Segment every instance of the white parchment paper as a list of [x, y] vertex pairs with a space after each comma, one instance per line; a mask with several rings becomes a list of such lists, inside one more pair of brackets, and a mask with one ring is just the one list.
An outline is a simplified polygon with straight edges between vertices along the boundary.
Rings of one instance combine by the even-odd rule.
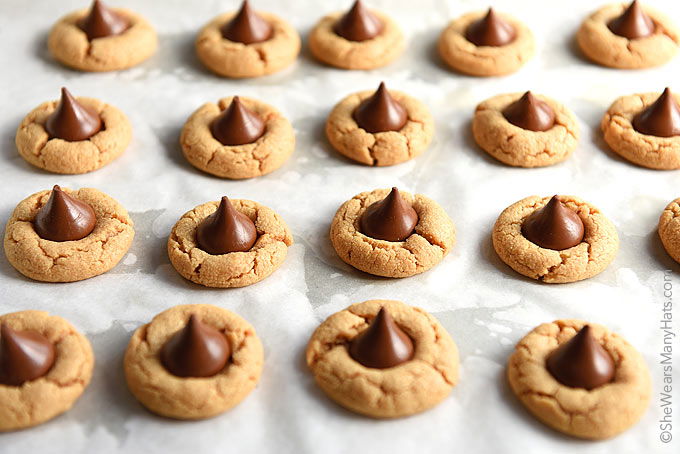
[[[662, 68], [638, 72], [604, 69], [582, 60], [573, 39], [580, 21], [600, 2], [584, 0], [559, 1], [499, 0], [493, 4], [522, 18], [536, 34], [537, 54], [519, 73], [503, 78], [477, 79], [448, 72], [436, 58], [435, 40], [448, 20], [470, 10], [488, 7], [488, 1], [374, 0], [369, 3], [389, 12], [404, 30], [408, 45], [403, 57], [385, 69], [352, 73], [316, 64], [306, 49], [293, 67], [279, 74], [255, 80], [233, 81], [217, 78], [202, 68], [193, 53], [193, 40], [199, 28], [213, 16], [237, 7], [237, 1], [121, 0], [110, 3], [135, 9], [156, 25], [161, 44], [157, 55], [135, 69], [95, 75], [72, 71], [53, 62], [46, 49], [46, 33], [57, 18], [88, 3], [83, 0], [1, 0], [0, 5], [0, 174], [2, 178], [0, 217], [4, 223], [19, 200], [53, 185], [99, 188], [116, 198], [131, 212], [137, 232], [133, 246], [121, 263], [108, 274], [73, 284], [43, 284], [21, 277], [2, 256], [0, 260], [0, 313], [39, 308], [65, 317], [90, 337], [97, 359], [92, 383], [71, 411], [40, 427], [0, 436], [0, 453], [128, 453], [230, 452], [249, 453], [446, 452], [531, 453], [678, 452], [678, 442], [664, 446], [659, 440], [662, 335], [660, 325], [664, 269], [679, 270], [662, 249], [656, 233], [657, 218], [667, 202], [679, 196], [678, 172], [658, 172], [632, 166], [606, 149], [599, 132], [599, 119], [616, 96], [643, 91], [659, 91], [668, 85], [680, 92], [680, 58]], [[349, 413], [328, 400], [314, 384], [304, 365], [303, 351], [310, 334], [322, 319], [352, 303], [373, 298], [399, 299], [433, 312], [451, 334], [461, 352], [461, 382], [441, 405], [421, 415], [394, 421], [375, 421]], [[595, 443], [572, 440], [541, 425], [522, 408], [507, 387], [503, 370], [514, 345], [526, 332], [541, 322], [570, 316], [604, 324], [623, 335], [644, 354], [652, 374], [654, 390], [651, 407], [637, 426], [613, 440]], [[265, 369], [259, 386], [237, 409], [203, 422], [176, 422], [147, 413], [127, 391], [122, 370], [123, 351], [133, 330], [167, 308], [184, 303], [212, 303], [239, 313], [255, 326], [265, 346]], [[337, 259], [328, 239], [329, 222], [340, 203], [362, 191], [394, 185], [429, 196], [441, 203], [457, 224], [459, 244], [439, 266], [421, 276], [399, 280], [378, 279], [354, 270]], [[601, 275], [581, 283], [551, 286], [527, 280], [506, 267], [493, 252], [489, 233], [498, 214], [508, 205], [528, 195], [577, 194], [600, 208], [617, 225], [622, 245], [616, 260]], [[285, 263], [274, 275], [259, 284], [235, 290], [210, 290], [184, 281], [169, 264], [165, 248], [167, 235], [177, 218], [195, 205], [224, 196], [256, 200], [275, 209], [289, 224], [296, 238]], [[197, 171], [183, 159], [177, 140], [185, 119], [202, 103], [235, 94], [257, 97], [279, 108], [293, 122], [297, 135], [297, 149], [287, 164], [271, 175], [247, 181], [222, 180]], [[56, 99], [63, 84], [77, 95], [97, 97], [124, 110], [134, 126], [134, 142], [120, 159], [95, 173], [73, 176], [52, 175], [29, 166], [18, 156], [14, 143], [14, 131], [26, 112], [45, 100]], [[332, 105], [351, 92], [375, 87], [382, 80], [425, 101], [436, 119], [436, 136], [430, 149], [414, 161], [390, 168], [370, 168], [354, 164], [335, 153], [324, 139], [323, 124]], [[476, 103], [499, 93], [531, 89], [567, 104], [577, 114], [582, 133], [578, 149], [566, 163], [542, 169], [516, 169], [499, 164], [476, 147], [470, 134], [470, 120]], [[348, 7], [350, 0], [255, 0], [254, 6], [284, 16], [305, 35], [322, 14]], [[680, 22], [680, 2], [648, 0]]]

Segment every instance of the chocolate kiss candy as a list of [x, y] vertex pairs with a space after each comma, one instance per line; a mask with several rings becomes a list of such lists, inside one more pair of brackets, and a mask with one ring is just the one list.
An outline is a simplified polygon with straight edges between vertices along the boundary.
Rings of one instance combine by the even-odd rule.
[[661, 137], [670, 137], [680, 135], [680, 107], [676, 101], [669, 88], [666, 88], [657, 100], [651, 105], [637, 115], [633, 120], [633, 126], [639, 133]]
[[200, 321], [197, 316], [191, 315], [185, 327], [171, 337], [161, 349], [161, 360], [164, 367], [172, 374], [181, 377], [208, 377], [213, 376], [222, 370], [227, 363], [231, 354], [231, 348], [225, 336], [214, 328]]
[[366, 8], [361, 0], [357, 0], [353, 5], [351, 9], [336, 22], [333, 29], [336, 34], [348, 40], [357, 42], [364, 41], [374, 38], [382, 32], [384, 26], [381, 20], [367, 8]]
[[80, 141], [85, 140], [91, 137], [102, 129], [102, 122], [99, 114], [90, 108], [78, 102], [66, 88], [62, 87], [61, 92], [61, 98], [55, 110], [47, 119], [45, 124], [45, 128], [51, 138], [57, 138], [68, 141]]
[[467, 40], [478, 46], [503, 46], [513, 41], [516, 37], [516, 33], [515, 29], [512, 25], [496, 14], [493, 8], [489, 8], [487, 15], [485, 17], [470, 24], [465, 32], [465, 36]]
[[590, 390], [610, 382], [614, 378], [615, 368], [614, 362], [609, 353], [592, 337], [590, 326], [586, 325], [573, 337], [569, 341], [562, 344], [549, 355], [546, 361], [548, 371], [561, 383], [569, 387], [582, 388]]
[[543, 248], [555, 250], [564, 250], [580, 244], [584, 236], [584, 226], [582, 221], [576, 212], [568, 208], [560, 201], [556, 194], [543, 208], [535, 211], [525, 219], [522, 225], [521, 229], [523, 236], [533, 243]]
[[407, 113], [403, 106], [393, 98], [382, 81], [377, 91], [370, 97], [361, 102], [361, 104], [354, 110], [353, 117], [360, 127], [370, 133], [374, 133], [390, 131], [399, 131], [406, 123], [408, 119]]
[[126, 19], [109, 8], [98, 0], [95, 0], [92, 5], [89, 14], [78, 22], [78, 26], [85, 32], [89, 40], [120, 34], [129, 28], [129, 23]]
[[528, 90], [520, 99], [507, 106], [503, 112], [504, 117], [512, 124], [526, 130], [537, 131], [545, 131], [552, 128], [554, 124], [555, 116], [554, 110], [546, 103], [538, 99]]
[[630, 5], [623, 14], [609, 22], [608, 27], [614, 34], [630, 39], [636, 39], [646, 37], [654, 33], [655, 29], [655, 25], [651, 18], [644, 12], [639, 3], [635, 0]]
[[382, 369], [396, 366], [407, 361], [412, 358], [414, 349], [412, 340], [394, 321], [387, 311], [383, 306], [368, 327], [351, 341], [349, 351], [352, 358], [366, 367]]
[[223, 37], [228, 40], [245, 44], [249, 44], [261, 42], [268, 40], [271, 36], [273, 31], [271, 25], [261, 16], [254, 11], [250, 6], [248, 0], [244, 0], [243, 4], [237, 14], [228, 22], [221, 27], [221, 32]]
[[45, 376], [55, 362], [55, 346], [46, 338], [35, 331], [15, 331], [4, 323], [0, 325], [0, 384], [11, 386], [20, 386], [24, 383]]
[[392, 242], [403, 241], [411, 235], [418, 221], [418, 216], [416, 212], [401, 196], [397, 188], [393, 187], [391, 191], [385, 199], [374, 203], [367, 208], [360, 220], [361, 232], [370, 237]]
[[262, 119], [256, 114], [244, 106], [240, 101], [239, 97], [235, 96], [229, 106], [215, 118], [211, 125], [211, 131], [214, 137], [224, 145], [233, 146], [253, 143], [263, 135], [265, 131], [265, 125]]
[[55, 185], [47, 202], [37, 213], [34, 222], [34, 227], [39, 236], [44, 239], [54, 241], [66, 241], [79, 240], [87, 236], [93, 231], [96, 224], [96, 214], [90, 205], [75, 198], [62, 191], [59, 186]]
[[257, 238], [257, 230], [252, 220], [235, 209], [231, 204], [228, 198], [224, 196], [215, 212], [203, 220], [198, 226], [196, 235], [198, 244], [201, 249], [213, 255], [219, 255], [234, 252], [246, 252], [252, 247]]

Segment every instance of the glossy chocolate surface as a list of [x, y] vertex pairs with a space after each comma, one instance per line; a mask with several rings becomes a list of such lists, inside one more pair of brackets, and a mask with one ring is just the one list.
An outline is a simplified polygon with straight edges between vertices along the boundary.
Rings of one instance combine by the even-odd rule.
[[249, 251], [257, 239], [257, 230], [252, 220], [235, 209], [226, 196], [221, 199], [220, 204], [215, 212], [203, 220], [197, 227], [196, 235], [198, 246], [203, 250], [214, 255], [219, 255], [234, 252], [244, 252]]
[[366, 367], [382, 369], [396, 366], [409, 360], [413, 357], [414, 349], [413, 341], [395, 322], [384, 306], [371, 322], [367, 329], [356, 336], [350, 343], [349, 351], [352, 358]]
[[97, 220], [96, 215], [92, 207], [88, 204], [71, 196], [62, 190], [59, 186], [55, 185], [46, 204], [39, 209], [34, 220], [34, 229], [41, 238], [58, 242], [79, 240], [87, 236], [94, 230]]
[[592, 335], [590, 326], [586, 325], [572, 338], [561, 345], [548, 356], [546, 363], [549, 372], [561, 383], [567, 386], [577, 388], [584, 388], [590, 390], [611, 382], [615, 374], [615, 363], [609, 354]]

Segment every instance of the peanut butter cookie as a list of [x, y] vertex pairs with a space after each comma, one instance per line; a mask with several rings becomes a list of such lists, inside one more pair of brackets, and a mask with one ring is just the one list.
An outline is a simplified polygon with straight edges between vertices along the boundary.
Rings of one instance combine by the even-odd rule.
[[680, 198], [678, 198], [669, 203], [661, 214], [658, 224], [658, 232], [663, 245], [668, 254], [676, 261], [680, 263]]
[[[680, 41], [680, 33], [668, 17], [651, 7], [633, 2], [633, 4], [619, 3], [604, 6], [584, 20], [576, 35], [578, 44], [586, 57], [598, 64], [609, 67], [625, 69], [638, 69], [659, 66], [671, 60], [677, 52]], [[626, 16], [631, 24], [627, 32], [623, 27], [619, 34], [612, 30], [613, 21]]]
[[183, 127], [180, 138], [180, 142], [184, 155], [188, 161], [198, 169], [219, 177], [234, 179], [252, 178], [270, 173], [283, 165], [293, 152], [295, 147], [295, 137], [293, 129], [289, 121], [273, 107], [258, 100], [238, 96], [240, 104], [263, 122], [263, 133], [252, 142], [235, 145], [225, 145], [215, 137], [211, 128], [218, 117], [230, 108], [236, 97], [227, 97], [219, 100], [217, 104], [207, 102], [191, 115]]
[[[438, 50], [441, 57], [446, 64], [456, 71], [473, 76], [498, 76], [513, 73], [526, 63], [535, 53], [534, 37], [528, 27], [518, 20], [507, 14], [496, 13], [491, 9], [487, 11], [479, 11], [468, 13], [454, 20], [443, 30], [438, 42]], [[500, 33], [493, 33], [492, 36], [505, 37], [495, 42], [488, 42], [477, 41], [470, 33], [471, 27], [477, 25], [499, 29]]]
[[[351, 305], [347, 308], [328, 317], [313, 333], [306, 350], [306, 361], [319, 387], [333, 400], [349, 410], [375, 418], [393, 418], [407, 416], [430, 409], [447, 397], [458, 381], [458, 369], [459, 363], [457, 347], [447, 332], [433, 316], [423, 310], [398, 301], [382, 300], [371, 300]], [[397, 330], [412, 347], [409, 359], [402, 358], [397, 365], [389, 367], [368, 367], [352, 357], [353, 345], [359, 336], [366, 333], [386, 311], [391, 316], [386, 329]], [[379, 336], [369, 340], [370, 346], [389, 350], [391, 345], [384, 345], [385, 339]]]
[[[648, 406], [651, 390], [649, 373], [642, 357], [626, 340], [601, 325], [589, 324], [580, 320], [558, 320], [551, 323], [545, 323], [535, 328], [518, 343], [508, 362], [507, 377], [513, 392], [530, 412], [545, 424], [559, 431], [576, 437], [597, 440], [612, 437], [626, 430], [638, 421]], [[572, 339], [585, 325], [589, 325], [591, 335], [610, 357], [613, 362], [613, 376], [609, 382], [590, 389], [565, 385], [556, 379], [546, 366], [547, 360], [556, 349]]]
[[[427, 107], [420, 101], [404, 93], [397, 91], [386, 91], [384, 84], [376, 91], [363, 91], [348, 96], [338, 103], [330, 113], [325, 126], [326, 135], [333, 148], [348, 158], [366, 165], [377, 166], [390, 166], [410, 160], [424, 152], [432, 140], [434, 133], [434, 121]], [[366, 102], [381, 96], [386, 96], [403, 109], [404, 121], [400, 127], [376, 132], [371, 132], [358, 124], [356, 116], [357, 109]]]
[[202, 28], [196, 40], [195, 46], [198, 57], [207, 68], [221, 76], [233, 78], [250, 78], [271, 74], [281, 70], [292, 64], [299, 54], [301, 43], [299, 35], [295, 29], [284, 20], [270, 13], [252, 11], [246, 1], [238, 12], [232, 12], [219, 15]]
[[338, 255], [343, 261], [360, 270], [374, 275], [397, 278], [408, 277], [427, 271], [440, 262], [449, 252], [455, 244], [455, 226], [441, 206], [434, 201], [420, 194], [414, 196], [405, 192], [400, 192], [405, 208], [415, 212], [415, 218], [411, 229], [397, 241], [395, 237], [387, 240], [370, 236], [364, 233], [363, 219], [369, 207], [377, 203], [384, 203], [390, 200], [394, 193], [394, 187], [391, 193], [389, 189], [379, 189], [358, 194], [339, 208], [332, 221], [330, 229], [330, 239]]
[[193, 282], [209, 287], [229, 288], [246, 286], [256, 283], [272, 274], [285, 260], [288, 247], [293, 244], [292, 234], [281, 217], [271, 209], [256, 202], [245, 200], [231, 200], [232, 207], [250, 219], [255, 224], [257, 239], [250, 249], [244, 252], [232, 252], [214, 255], [200, 248], [197, 239], [197, 228], [206, 218], [216, 212], [221, 202], [209, 202], [198, 206], [184, 214], [174, 226], [168, 240], [167, 248], [170, 261], [180, 275]]
[[[6, 226], [4, 240], [5, 255], [12, 266], [25, 276], [35, 280], [49, 282], [70, 282], [82, 280], [105, 273], [114, 267], [128, 251], [134, 237], [133, 223], [124, 207], [112, 198], [96, 189], [84, 188], [78, 190], [60, 189], [71, 198], [90, 207], [93, 213], [92, 230], [80, 239], [74, 240], [52, 240], [42, 237], [36, 229], [36, 217], [51, 199], [58, 187], [51, 191], [47, 190], [38, 192], [21, 201], [15, 209]], [[83, 217], [75, 214], [75, 224], [82, 222]]]
[[560, 250], [543, 247], [529, 240], [523, 227], [527, 218], [553, 201], [551, 197], [530, 196], [511, 205], [502, 212], [495, 223], [492, 234], [493, 245], [501, 260], [522, 275], [548, 283], [563, 283], [579, 281], [596, 275], [604, 270], [614, 258], [618, 250], [619, 240], [615, 227], [598, 209], [578, 198], [571, 196], [559, 196], [560, 203], [567, 209], [576, 214], [582, 224], [581, 238], [573, 246]]
[[[3, 355], [3, 365], [13, 361], [22, 362], [16, 355], [31, 355], [22, 366], [35, 369], [37, 363], [48, 361], [40, 375], [20, 384], [8, 385], [0, 382], [0, 432], [23, 429], [43, 423], [69, 410], [81, 395], [90, 382], [94, 363], [93, 353], [89, 341], [63, 318], [42, 311], [28, 310], [24, 311], [0, 315], [0, 322], [3, 344], [15, 347]], [[22, 338], [27, 340], [25, 347], [21, 348]], [[4, 338], [12, 337], [10, 342]], [[15, 368], [13, 375], [18, 374]]]
[[[130, 340], [124, 357], [124, 369], [128, 387], [134, 396], [149, 410], [162, 416], [185, 420], [191, 420], [209, 418], [229, 410], [241, 402], [257, 386], [263, 367], [263, 347], [253, 327], [237, 314], [213, 305], [196, 304], [175, 306], [155, 316], [151, 322], [137, 329]], [[179, 376], [169, 371], [162, 357], [165, 346], [188, 325], [192, 317], [195, 317], [219, 338], [209, 339], [208, 354], [214, 353], [216, 341], [225, 341], [229, 354], [224, 366], [209, 376]]]
[[[656, 93], [645, 93], [619, 97], [610, 107], [601, 120], [601, 127], [605, 141], [613, 151], [627, 160], [641, 166], [654, 169], [668, 170], [680, 168], [680, 124], [678, 124], [680, 96], [671, 93], [667, 88], [662, 94]], [[638, 131], [635, 126], [635, 121], [644, 111], [654, 110], [658, 106], [659, 114], [654, 121], [661, 123], [668, 123], [668, 129], [676, 129], [669, 132], [676, 135], [661, 136], [653, 133], [648, 134]], [[677, 111], [678, 115], [672, 116], [673, 110]]]
[[60, 19], [51, 29], [48, 39], [48, 49], [55, 59], [65, 65], [78, 70], [95, 72], [120, 70], [132, 67], [147, 59], [156, 52], [157, 44], [157, 35], [152, 26], [141, 16], [127, 9], [105, 7], [100, 1], [95, 1], [92, 8], [80, 10], [69, 14]]
[[[76, 98], [71, 97], [67, 90], [63, 89], [61, 101], [49, 101], [41, 104], [26, 115], [17, 129], [15, 141], [19, 155], [30, 164], [53, 173], [66, 174], [81, 174], [96, 170], [106, 165], [121, 155], [130, 143], [132, 132], [131, 126], [126, 116], [118, 109], [97, 99], [80, 97]], [[77, 108], [87, 108], [101, 123], [101, 127], [91, 136], [77, 140], [65, 140], [51, 134], [47, 128], [47, 123], [66, 100]]]
[[392, 62], [403, 52], [404, 46], [403, 34], [397, 24], [384, 14], [364, 7], [361, 1], [357, 1], [349, 12], [345, 13], [339, 12], [325, 16], [317, 23], [310, 33], [309, 38], [309, 48], [316, 59], [326, 64], [343, 69], [364, 70], [379, 68]]
[[[480, 147], [494, 158], [510, 166], [523, 167], [539, 167], [552, 165], [563, 161], [568, 158], [578, 144], [579, 131], [575, 116], [569, 109], [551, 98], [539, 95], [535, 95], [535, 103], [544, 103], [551, 112], [553, 117], [548, 128], [544, 130], [531, 130], [514, 124], [503, 114], [509, 107], [519, 102], [531, 92], [525, 94], [517, 93], [497, 95], [482, 102], [476, 108], [472, 125], [472, 129], [475, 140]], [[532, 118], [541, 118], [538, 114]]]

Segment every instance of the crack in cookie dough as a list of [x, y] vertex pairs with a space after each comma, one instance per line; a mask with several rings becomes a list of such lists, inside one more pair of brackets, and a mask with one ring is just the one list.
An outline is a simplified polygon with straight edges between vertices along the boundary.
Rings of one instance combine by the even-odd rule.
[[366, 165], [377, 166], [388, 166], [398, 164], [409, 160], [419, 155], [426, 150], [431, 141], [434, 134], [434, 121], [426, 106], [418, 100], [398, 91], [389, 91], [395, 100], [401, 104], [407, 112], [408, 120], [401, 130], [376, 133], [369, 133], [359, 126], [353, 118], [353, 113], [362, 101], [373, 95], [375, 91], [363, 91], [348, 96], [338, 103], [329, 115], [325, 126], [326, 135], [333, 148], [348, 158]]
[[529, 29], [521, 22], [507, 14], [499, 13], [505, 21], [509, 23], [515, 28], [516, 34], [514, 41], [503, 46], [477, 46], [465, 38], [465, 32], [469, 25], [485, 16], [488, 11], [479, 11], [466, 14], [454, 20], [443, 30], [438, 41], [438, 51], [444, 62], [453, 69], [459, 72], [475, 76], [494, 76], [510, 74], [516, 71], [530, 59], [535, 54], [535, 45], [533, 35]]
[[615, 34], [607, 27], [609, 22], [622, 14], [630, 3], [620, 3], [605, 6], [592, 14], [582, 23], [576, 35], [577, 41], [583, 53], [592, 61], [601, 65], [624, 69], [636, 69], [653, 67], [661, 65], [672, 59], [677, 52], [680, 41], [680, 32], [665, 15], [646, 5], [641, 6], [654, 22], [655, 30], [652, 35], [632, 40]]
[[309, 48], [316, 59], [329, 65], [344, 69], [355, 69], [362, 70], [379, 68], [393, 62], [404, 50], [404, 40], [403, 35], [396, 23], [387, 16], [377, 11], [371, 11], [383, 22], [383, 29], [380, 34], [370, 39], [360, 42], [350, 41], [336, 34], [333, 28], [336, 22], [342, 17], [343, 13], [336, 13], [323, 17], [310, 32], [309, 39]]
[[[671, 170], [680, 168], [680, 136], [664, 137], [659, 137], [643, 134], [635, 130], [632, 124], [634, 117], [654, 103], [661, 93], [644, 93], [620, 97], [615, 100], [603, 117], [600, 124], [604, 139], [611, 149], [626, 160], [641, 166], [654, 169]], [[675, 100], [680, 103], [680, 95], [674, 94]]]
[[45, 124], [50, 115], [57, 109], [58, 101], [45, 102], [34, 109], [23, 119], [16, 132], [15, 141], [19, 155], [29, 163], [35, 166], [51, 172], [63, 174], [79, 174], [97, 170], [120, 156], [130, 143], [132, 132], [131, 126], [126, 116], [115, 107], [96, 99], [79, 97], [77, 101], [91, 108], [99, 114], [103, 124], [101, 130], [88, 139], [75, 142], [71, 142], [56, 138], [50, 138], [48, 133], [45, 129]]
[[589, 278], [603, 271], [615, 257], [619, 244], [618, 234], [612, 223], [600, 213], [598, 209], [578, 198], [570, 196], [559, 196], [562, 202], [580, 216], [585, 228], [585, 234], [581, 243], [571, 248], [561, 251], [542, 248], [531, 242], [522, 235], [521, 228], [524, 219], [536, 210], [548, 203], [551, 197], [530, 196], [508, 207], [500, 214], [493, 228], [492, 237], [494, 248], [501, 260], [522, 275], [547, 283], [567, 283]]
[[287, 254], [287, 248], [293, 244], [292, 234], [281, 217], [269, 208], [252, 201], [235, 199], [230, 201], [235, 209], [249, 217], [256, 226], [258, 237], [252, 248], [246, 252], [235, 252], [219, 255], [213, 255], [201, 250], [196, 241], [196, 228], [203, 220], [217, 209], [219, 202], [209, 202], [198, 206], [183, 215], [173, 228], [168, 240], [167, 247], [169, 257], [172, 264], [183, 277], [191, 281], [205, 286], [225, 288], [246, 286], [256, 283], [272, 274], [283, 262]]
[[517, 345], [508, 362], [507, 377], [513, 391], [527, 409], [543, 422], [557, 430], [576, 437], [591, 439], [604, 439], [619, 434], [637, 422], [647, 407], [651, 391], [649, 372], [640, 354], [621, 337], [600, 325], [589, 323], [594, 336], [611, 356], [615, 363], [616, 372], [612, 382], [589, 391], [581, 388], [572, 388], [561, 384], [550, 374], [545, 365], [546, 358], [556, 347], [572, 338], [586, 323], [579, 320], [559, 320], [540, 325], [524, 337]]
[[[241, 317], [229, 311], [212, 305], [198, 304], [176, 306], [155, 316], [151, 322], [138, 328], [131, 338], [125, 354], [124, 365], [126, 379], [131, 392], [148, 409], [160, 415], [177, 419], [199, 419], [208, 418], [224, 412], [240, 403], [256, 386], [261, 374], [264, 360], [262, 345], [253, 327]], [[173, 375], [166, 370], [160, 360], [160, 351], [170, 337], [186, 325], [188, 319], [192, 314], [198, 316], [200, 320], [223, 333], [232, 348], [232, 356], [224, 369], [212, 377], [198, 378], [184, 378]]]
[[[455, 344], [449, 335], [433, 316], [422, 310], [397, 301], [381, 300], [372, 300], [353, 305], [329, 317], [313, 333], [306, 350], [306, 361], [318, 385], [328, 396], [339, 404], [353, 411], [376, 418], [391, 418], [405, 416], [424, 411], [436, 405], [444, 399], [458, 382], [458, 352]], [[365, 367], [350, 357], [347, 346], [356, 335], [365, 329], [381, 308], [385, 307], [398, 325], [413, 339], [415, 347], [414, 357], [405, 363], [386, 369], [374, 369]]]
[[128, 250], [134, 237], [133, 223], [125, 209], [116, 201], [109, 196], [95, 189], [85, 188], [75, 191], [64, 188], [65, 192], [90, 205], [95, 212], [97, 220], [94, 230], [85, 238], [75, 241], [56, 242], [40, 238], [34, 229], [33, 222], [38, 211], [49, 199], [51, 191], [42, 191], [32, 195], [18, 204], [6, 226], [4, 241], [5, 253], [9, 261], [15, 269], [31, 279], [49, 282], [73, 282], [93, 277], [108, 271], [116, 265]]
[[290, 122], [271, 106], [251, 98], [239, 97], [243, 104], [261, 118], [265, 124], [265, 133], [253, 143], [234, 146], [224, 145], [214, 138], [210, 127], [215, 118], [230, 105], [233, 97], [228, 97], [219, 100], [218, 104], [206, 103], [191, 115], [183, 127], [180, 138], [180, 143], [185, 157], [195, 167], [210, 174], [225, 178], [236, 179], [250, 178], [265, 175], [281, 167], [295, 150], [295, 135]]
[[389, 189], [378, 189], [373, 191], [359, 194], [343, 204], [336, 213], [331, 224], [330, 239], [338, 255], [343, 261], [360, 270], [375, 275], [387, 277], [408, 277], [429, 270], [441, 261], [455, 245], [455, 226], [444, 210], [434, 201], [420, 194], [413, 196], [409, 193], [400, 191], [405, 200], [412, 205], [419, 217], [414, 233], [403, 242], [392, 242], [370, 238], [359, 231], [359, 220], [368, 206], [385, 198], [390, 191]]
[[220, 76], [234, 78], [247, 78], [263, 76], [277, 72], [292, 64], [298, 56], [301, 46], [300, 38], [296, 30], [286, 22], [277, 16], [264, 12], [258, 12], [272, 27], [272, 36], [267, 40], [259, 43], [245, 44], [231, 41], [222, 37], [221, 27], [237, 13], [231, 12], [217, 16], [206, 25], [200, 32], [195, 43], [196, 52], [200, 60], [206, 67]]
[[96, 39], [89, 41], [84, 31], [79, 28], [77, 23], [89, 13], [89, 9], [80, 10], [67, 15], [60, 19], [51, 29], [48, 39], [48, 48], [53, 57], [64, 65], [83, 71], [108, 71], [125, 69], [137, 65], [155, 53], [157, 46], [157, 35], [152, 26], [141, 16], [127, 9], [113, 8], [114, 12], [125, 18], [131, 26], [121, 34]]
[[19, 387], [0, 385], [0, 432], [22, 429], [40, 424], [70, 409], [90, 382], [94, 361], [92, 350], [88, 340], [63, 318], [56, 316], [51, 316], [46, 312], [29, 310], [0, 316], [0, 323], [6, 323], [16, 330], [24, 330], [37, 331], [54, 344], [56, 352], [55, 362], [46, 375], [37, 379], [25, 383]]
[[477, 106], [472, 124], [472, 129], [475, 140], [480, 147], [494, 158], [508, 165], [522, 167], [538, 167], [552, 165], [563, 161], [568, 158], [578, 144], [579, 131], [575, 116], [571, 111], [561, 104], [545, 96], [535, 95], [542, 101], [548, 104], [555, 112], [555, 125], [547, 131], [532, 131], [523, 129], [507, 121], [503, 114], [505, 108], [520, 98], [523, 93], [512, 93], [499, 95], [486, 100]]

